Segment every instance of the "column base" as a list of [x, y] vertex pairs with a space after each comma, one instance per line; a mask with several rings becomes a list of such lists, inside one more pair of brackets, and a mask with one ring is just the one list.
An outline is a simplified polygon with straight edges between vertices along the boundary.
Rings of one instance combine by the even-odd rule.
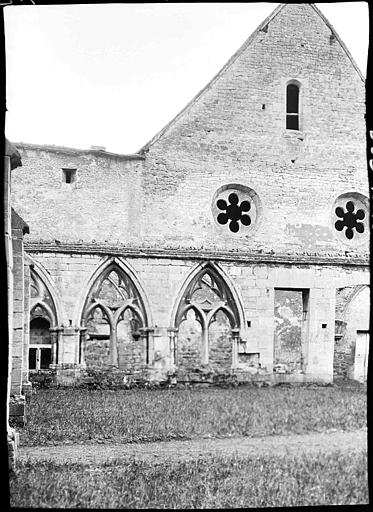
[[9, 400], [9, 421], [12, 426], [16, 426], [23, 427], [25, 423], [25, 396], [21, 395], [16, 396], [11, 396]]

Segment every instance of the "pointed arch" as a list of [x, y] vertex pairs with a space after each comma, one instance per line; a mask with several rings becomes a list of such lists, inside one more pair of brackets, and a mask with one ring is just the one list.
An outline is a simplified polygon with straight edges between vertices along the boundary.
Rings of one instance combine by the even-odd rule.
[[362, 292], [364, 292], [368, 290], [370, 291], [370, 287], [371, 286], [362, 284], [360, 285], [356, 285], [348, 296], [347, 299], [342, 315], [342, 319], [344, 320], [348, 314], [349, 310], [351, 306], [358, 298]]
[[[176, 298], [171, 315], [171, 320], [170, 324], [172, 328], [177, 328], [178, 321], [182, 312], [180, 308], [181, 303], [190, 300], [190, 296], [191, 292], [195, 291], [199, 284], [198, 283], [206, 282], [212, 291], [220, 291], [214, 286], [218, 283], [222, 297], [221, 304], [216, 303], [216, 306], [223, 307], [228, 307], [231, 317], [234, 318], [234, 328], [242, 328], [244, 325], [244, 312], [240, 298], [231, 279], [221, 267], [215, 262], [208, 261], [197, 265], [185, 280]], [[208, 284], [206, 280], [211, 280]], [[197, 308], [199, 306], [194, 303]]]
[[136, 272], [127, 262], [123, 262], [120, 258], [114, 257], [106, 257], [99, 265], [90, 277], [79, 298], [74, 314], [74, 321], [76, 325], [80, 325], [86, 303], [88, 296], [94, 286], [104, 275], [109, 277], [110, 269], [116, 268], [126, 275], [138, 293], [140, 299], [144, 310], [143, 321], [146, 326], [151, 326], [153, 322], [150, 305], [145, 292], [145, 289]]
[[[171, 330], [175, 332], [172, 350], [173, 363], [179, 368], [211, 364], [213, 368], [223, 365], [226, 369], [227, 365], [234, 367], [237, 363], [237, 341], [240, 329], [244, 324], [243, 309], [234, 288], [233, 284], [223, 270], [215, 262], [204, 262], [196, 267], [184, 282], [173, 310], [171, 321]], [[220, 311], [227, 320], [229, 333], [216, 337], [210, 327], [215, 321]], [[201, 327], [201, 332], [197, 334], [194, 326], [188, 320], [188, 313], [192, 309], [195, 313], [196, 319]]]
[[62, 323], [63, 315], [63, 311], [61, 302], [55, 289], [55, 286], [48, 274], [41, 264], [28, 255], [30, 262], [30, 314], [37, 304], [40, 304], [48, 313], [51, 327], [56, 328]]
[[46, 318], [49, 322], [51, 326], [55, 325], [55, 314], [53, 310], [49, 307], [47, 303], [38, 301], [39, 302], [34, 303], [30, 309], [30, 318], [31, 322], [34, 318]]
[[[89, 281], [86, 295], [80, 306], [80, 314], [78, 321], [81, 326], [80, 362], [90, 365], [114, 365], [122, 369], [129, 368], [135, 369], [149, 363], [149, 350], [148, 333], [150, 321], [150, 311], [143, 288], [132, 269], [118, 258], [112, 257], [107, 259], [98, 267]], [[98, 308], [102, 313], [102, 318], [94, 314]]]

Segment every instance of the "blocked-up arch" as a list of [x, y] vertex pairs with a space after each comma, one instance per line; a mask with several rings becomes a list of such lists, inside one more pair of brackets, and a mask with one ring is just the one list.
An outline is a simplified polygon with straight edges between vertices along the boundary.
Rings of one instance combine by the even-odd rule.
[[92, 281], [82, 309], [81, 320], [82, 331], [84, 335], [81, 340], [80, 362], [92, 366], [101, 366], [112, 365], [120, 368], [133, 370], [140, 367], [149, 362], [148, 334], [149, 318], [148, 309], [145, 304], [144, 296], [124, 265], [115, 258], [111, 258], [103, 266]]
[[[212, 351], [216, 355], [219, 351], [212, 347], [213, 342], [212, 337], [212, 324], [226, 325], [223, 330], [226, 338], [225, 345], [219, 339], [221, 356], [226, 360], [225, 350], [229, 351], [231, 356], [231, 363], [235, 365], [236, 355], [236, 346], [240, 328], [243, 324], [243, 312], [239, 301], [232, 285], [219, 267], [215, 264], [209, 262], [198, 266], [192, 273], [183, 285], [178, 301], [173, 313], [172, 324], [177, 333], [173, 351], [175, 365], [180, 365], [182, 359], [195, 359], [193, 364], [197, 364], [198, 359], [201, 364], [208, 364], [211, 360]], [[200, 338], [192, 336], [199, 330], [195, 322], [199, 323], [201, 328]], [[189, 329], [184, 327], [189, 323]], [[190, 311], [194, 312], [194, 316], [191, 315]]]

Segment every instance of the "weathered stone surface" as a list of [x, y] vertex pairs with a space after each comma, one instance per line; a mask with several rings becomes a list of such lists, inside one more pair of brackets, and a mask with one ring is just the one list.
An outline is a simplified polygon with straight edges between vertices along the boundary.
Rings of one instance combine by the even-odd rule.
[[[114, 155], [101, 151], [18, 144], [24, 167], [13, 171], [13, 202], [30, 227], [28, 251], [49, 288], [56, 317], [58, 355], [57, 380], [66, 385], [79, 381], [85, 370], [104, 370], [114, 360], [132, 380], [167, 380], [169, 372], [178, 371], [177, 382], [210, 382], [219, 371], [233, 379], [273, 381], [331, 380], [333, 376], [333, 354], [336, 369], [352, 346], [343, 338], [334, 350], [336, 288], [369, 285], [369, 236], [348, 240], [336, 233], [333, 209], [337, 198], [353, 190], [369, 197], [366, 163], [364, 81], [337, 37], [331, 45], [332, 29], [312, 4], [284, 4], [245, 44], [193, 102], [136, 155]], [[113, 263], [132, 279], [139, 296], [130, 298], [146, 316], [145, 334], [137, 340], [125, 333], [115, 337], [117, 304], [105, 310], [112, 329], [89, 339], [87, 297], [105, 268]], [[222, 309], [212, 312], [211, 300], [203, 315], [185, 311], [186, 317], [176, 318], [190, 281], [206, 263], [214, 266], [233, 298], [236, 310], [232, 316]], [[285, 317], [274, 312], [277, 307], [276, 290], [298, 293], [304, 289], [302, 304], [297, 307], [297, 344], [293, 351], [290, 343], [280, 343], [275, 321]], [[219, 207], [228, 214], [229, 195], [218, 196], [226, 190], [236, 190], [238, 207], [245, 211], [239, 194], [245, 189], [245, 201], [251, 201], [252, 226], [245, 231], [242, 215], [237, 233], [217, 221]], [[301, 85], [300, 130], [286, 130], [286, 86], [295, 79]], [[76, 168], [76, 179], [70, 184], [64, 182], [63, 168]], [[15, 313], [23, 315], [22, 295], [18, 293], [14, 302]], [[15, 346], [15, 371], [22, 372], [22, 362]], [[15, 291], [23, 269], [15, 265]], [[19, 233], [15, 233], [14, 248], [20, 250]], [[365, 323], [365, 317], [354, 326], [355, 332]], [[248, 354], [258, 354], [255, 364]], [[15, 316], [15, 327], [23, 320]]]

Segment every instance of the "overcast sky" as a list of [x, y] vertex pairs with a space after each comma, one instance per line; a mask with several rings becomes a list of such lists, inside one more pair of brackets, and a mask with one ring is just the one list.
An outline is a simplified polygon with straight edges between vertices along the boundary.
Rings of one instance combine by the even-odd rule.
[[[138, 151], [202, 89], [265, 18], [277, 7], [276, 3], [191, 3], [187, 4], [109, 4], [41, 6], [5, 6], [5, 24], [7, 71], [7, 106], [6, 135], [11, 141], [61, 145], [83, 149], [95, 145], [105, 146], [109, 152], [130, 153]], [[348, 2], [329, 4], [316, 4], [331, 23], [348, 48], [364, 76], [366, 72], [369, 21], [367, 2]]]

